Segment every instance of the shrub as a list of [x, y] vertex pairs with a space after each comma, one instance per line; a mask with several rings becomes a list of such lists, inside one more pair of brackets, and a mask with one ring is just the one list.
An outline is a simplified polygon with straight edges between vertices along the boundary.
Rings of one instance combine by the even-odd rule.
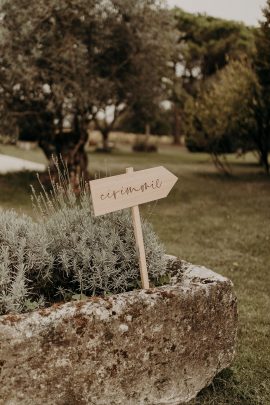
[[50, 278], [52, 269], [53, 259], [47, 248], [47, 234], [44, 228], [35, 222], [29, 217], [24, 215], [20, 216], [13, 211], [1, 211], [0, 212], [0, 314], [11, 312], [21, 312], [42, 302], [42, 297], [40, 291], [44, 282]]
[[[138, 261], [131, 217], [129, 211], [122, 211], [97, 218], [93, 216], [89, 188], [79, 186], [79, 196], [74, 192], [70, 181], [61, 175], [58, 183], [52, 182], [52, 190], [48, 194], [43, 187], [42, 193], [38, 196], [34, 191], [34, 199], [41, 218], [38, 222], [34, 222], [29, 216], [20, 216], [13, 211], [0, 211], [0, 314], [11, 312], [22, 312], [63, 300], [81, 299], [85, 296], [124, 292], [140, 287], [140, 278]], [[156, 285], [166, 272], [166, 261], [163, 248], [149, 223], [144, 220], [143, 227], [147, 262], [150, 279]]]
[[133, 145], [132, 150], [135, 152], [157, 152], [158, 150], [157, 146], [153, 144], [148, 144], [147, 142], [143, 141], [139, 142], [137, 142]]
[[[185, 105], [185, 122], [186, 144], [190, 151], [205, 151], [211, 154], [213, 161], [218, 168], [222, 169], [222, 156], [228, 153], [233, 153], [240, 149], [244, 151], [256, 149], [256, 140], [258, 129], [257, 125], [256, 108], [258, 101], [258, 95], [259, 89], [257, 81], [251, 66], [244, 61], [232, 61], [222, 70], [212, 78], [205, 82], [197, 95], [196, 99], [190, 97]], [[227, 170], [224, 165], [223, 169]]]
[[[89, 203], [87, 207], [81, 207], [65, 208], [54, 214], [45, 225], [47, 232], [50, 237], [49, 250], [54, 257], [53, 276], [48, 293], [57, 294], [58, 290], [64, 295], [73, 294], [83, 294], [88, 295], [112, 293], [117, 293], [130, 290], [139, 287], [139, 270], [133, 229], [129, 213], [124, 211], [96, 218], [91, 215]], [[154, 283], [165, 270], [164, 253], [151, 227], [147, 222], [143, 224], [149, 275]]]
[[[79, 190], [79, 198], [74, 192], [68, 177], [63, 178], [60, 173], [60, 183], [52, 183], [52, 191], [49, 196], [45, 191], [36, 198], [37, 206], [43, 217], [43, 221], [49, 240], [48, 249], [54, 258], [53, 273], [52, 281], [47, 285], [43, 294], [51, 300], [54, 295], [60, 292], [65, 297], [81, 294], [88, 295], [112, 293], [127, 291], [140, 286], [139, 268], [134, 233], [130, 213], [126, 210], [95, 218], [92, 211], [90, 191], [88, 187], [80, 185]], [[144, 221], [143, 226], [147, 262], [150, 279], [155, 282], [164, 274], [166, 267], [164, 251], [155, 234], [150, 224]]]

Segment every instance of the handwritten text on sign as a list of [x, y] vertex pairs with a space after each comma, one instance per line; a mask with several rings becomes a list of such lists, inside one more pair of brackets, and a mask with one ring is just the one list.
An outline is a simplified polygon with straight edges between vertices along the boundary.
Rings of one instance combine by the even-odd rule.
[[177, 180], [177, 177], [160, 165], [160, 167], [119, 175], [91, 181], [90, 184], [92, 198], [95, 217], [101, 215], [126, 208], [132, 207], [155, 200], [161, 199], [166, 197]]

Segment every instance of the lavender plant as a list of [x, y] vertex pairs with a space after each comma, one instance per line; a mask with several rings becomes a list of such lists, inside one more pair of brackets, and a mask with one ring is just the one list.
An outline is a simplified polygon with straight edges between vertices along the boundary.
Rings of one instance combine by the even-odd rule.
[[[48, 193], [43, 186], [41, 192], [37, 194], [33, 188], [33, 202], [39, 216], [37, 222], [25, 215], [20, 216], [13, 211], [0, 211], [0, 314], [11, 312], [21, 312], [37, 308], [42, 305], [48, 305], [59, 300], [80, 299], [86, 296], [123, 292], [140, 287], [140, 277], [137, 253], [131, 218], [128, 210], [99, 217], [93, 216], [89, 187], [81, 181], [77, 183], [77, 190], [74, 192], [74, 179], [70, 179], [67, 171], [62, 172], [56, 162], [58, 173], [58, 180], [51, 179], [51, 189]], [[147, 263], [150, 279], [154, 285], [166, 272], [166, 261], [163, 248], [149, 223], [144, 220], [143, 225]]]
[[53, 262], [53, 258], [47, 249], [48, 242], [46, 230], [41, 226], [26, 215], [20, 216], [13, 211], [0, 211], [0, 314], [11, 312], [21, 312], [25, 310], [34, 303], [42, 304], [41, 288], [50, 279]]
[[[52, 189], [47, 193], [43, 186], [41, 194], [33, 193], [36, 207], [43, 218], [44, 226], [48, 235], [48, 249], [54, 258], [52, 281], [48, 292], [50, 296], [59, 293], [65, 297], [113, 293], [127, 291], [140, 286], [140, 281], [138, 259], [131, 217], [129, 211], [121, 211], [100, 217], [94, 217], [92, 209], [90, 191], [86, 183], [77, 181], [78, 186], [76, 194], [67, 170], [61, 170], [57, 162], [55, 162], [58, 173], [58, 181], [51, 179]], [[166, 272], [166, 261], [163, 248], [149, 223], [144, 220], [143, 227], [148, 268], [150, 278], [154, 284]]]
[[[53, 281], [51, 287], [55, 295], [57, 289], [63, 292], [69, 291], [74, 294], [95, 295], [93, 294], [116, 293], [139, 287], [139, 270], [133, 230], [129, 213], [124, 211], [119, 213], [114, 213], [108, 216], [95, 218], [91, 214], [90, 204], [84, 207], [65, 208], [54, 214], [46, 223], [46, 229], [50, 237], [49, 249], [55, 260], [53, 268]], [[146, 255], [150, 279], [154, 282], [165, 272], [166, 267], [163, 249], [149, 224], [144, 221], [143, 228], [145, 237]]]

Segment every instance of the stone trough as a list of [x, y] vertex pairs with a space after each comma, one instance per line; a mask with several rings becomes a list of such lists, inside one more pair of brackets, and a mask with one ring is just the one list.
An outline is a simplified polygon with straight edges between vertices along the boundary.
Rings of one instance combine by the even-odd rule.
[[181, 262], [171, 257], [172, 281], [170, 285], [145, 291], [139, 290], [103, 298], [92, 298], [86, 301], [56, 305], [50, 308], [22, 315], [8, 315], [0, 317], [0, 404], [9, 405], [55, 405], [119, 405], [140, 405], [169, 404], [173, 405], [185, 403], [194, 398], [203, 387], [209, 385], [215, 375], [232, 363], [234, 357], [237, 321], [237, 305], [231, 281], [205, 268]]

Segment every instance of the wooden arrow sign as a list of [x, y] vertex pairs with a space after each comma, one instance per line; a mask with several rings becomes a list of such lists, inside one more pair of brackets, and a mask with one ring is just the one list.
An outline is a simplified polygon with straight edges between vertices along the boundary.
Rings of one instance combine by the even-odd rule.
[[120, 175], [94, 180], [90, 182], [91, 193], [92, 197], [94, 212], [95, 216], [97, 216], [138, 205], [163, 198], [167, 196], [177, 180], [177, 177], [163, 167], [158, 167]]
[[149, 283], [141, 223], [139, 209], [138, 205], [166, 197], [176, 182], [178, 178], [162, 166], [160, 167], [133, 172], [133, 168], [126, 169], [126, 174], [114, 176], [96, 180], [90, 181], [90, 186], [94, 211], [95, 217], [100, 215], [131, 207], [132, 209], [132, 215], [135, 237], [139, 259], [139, 265], [143, 289], [149, 289]]

